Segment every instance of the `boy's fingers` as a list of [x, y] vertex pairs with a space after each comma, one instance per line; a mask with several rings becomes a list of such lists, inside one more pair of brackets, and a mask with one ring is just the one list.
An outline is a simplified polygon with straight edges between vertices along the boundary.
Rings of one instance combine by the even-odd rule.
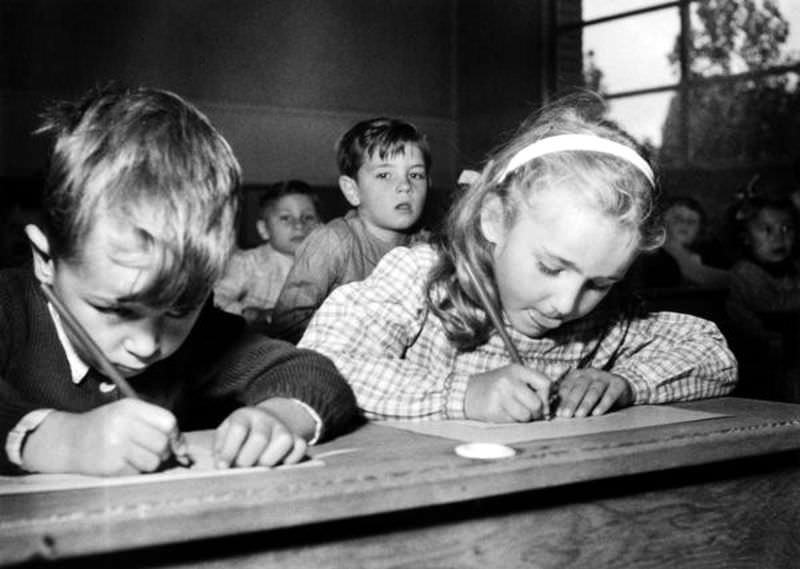
[[249, 467], [257, 464], [262, 454], [269, 444], [270, 433], [257, 430], [250, 430], [246, 440], [240, 449], [233, 462], [238, 467]]
[[295, 464], [301, 461], [306, 455], [308, 444], [302, 437], [294, 437], [294, 447], [287, 457], [283, 460], [284, 464]]
[[133, 473], [138, 472], [153, 472], [161, 465], [162, 459], [160, 455], [133, 443], [126, 453], [126, 461], [133, 470]]
[[151, 425], [155, 428], [163, 432], [169, 432], [176, 428], [177, 422], [173, 413], [166, 409], [157, 405], [140, 400], [128, 399], [124, 399], [117, 402], [125, 407], [127, 412], [132, 414], [142, 421]]
[[271, 438], [266, 448], [259, 459], [258, 464], [264, 466], [273, 466], [292, 453], [294, 446], [294, 436], [284, 429], [273, 429]]
[[234, 421], [229, 421], [223, 437], [215, 443], [216, 454], [215, 458], [217, 468], [228, 468], [232, 464], [240, 449], [244, 443], [247, 436], [248, 430], [245, 426], [238, 422]]
[[158, 456], [163, 460], [167, 458], [170, 454], [169, 443], [169, 438], [170, 432], [164, 432], [155, 427], [151, 424], [140, 422], [136, 422], [132, 425], [131, 438], [132, 442], [146, 450]]

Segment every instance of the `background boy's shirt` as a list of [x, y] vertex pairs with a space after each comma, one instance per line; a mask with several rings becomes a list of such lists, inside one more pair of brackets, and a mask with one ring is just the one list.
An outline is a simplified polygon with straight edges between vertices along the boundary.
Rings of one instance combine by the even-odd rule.
[[[247, 332], [242, 319], [207, 305], [183, 345], [170, 357], [154, 364], [145, 372], [130, 381], [142, 398], [174, 412], [182, 430], [214, 428], [233, 410], [244, 405], [254, 405], [273, 396], [299, 399], [317, 412], [323, 421], [322, 439], [346, 430], [354, 418], [356, 411], [352, 392], [328, 359], [311, 351], [298, 349], [286, 343]], [[0, 441], [5, 442], [11, 430], [31, 411], [50, 408], [79, 414], [121, 398], [119, 391], [101, 389], [109, 381], [92, 368], [78, 384], [71, 381], [72, 372], [44, 298], [30, 268], [0, 271]], [[3, 443], [0, 447], [0, 472], [18, 472], [17, 466], [10, 462]]]
[[[387, 255], [366, 280], [344, 286], [333, 292], [315, 315], [299, 345], [316, 350], [331, 357], [355, 391], [358, 403], [368, 419], [463, 419], [468, 376], [507, 365], [511, 360], [503, 342], [495, 332], [485, 344], [470, 351], [459, 351], [447, 338], [441, 321], [425, 306], [427, 275], [439, 256], [431, 246], [419, 245], [411, 249], [400, 246]], [[655, 404], [725, 395], [734, 388], [737, 376], [736, 360], [714, 323], [684, 314], [661, 312], [627, 320], [602, 304], [591, 313], [540, 338], [529, 338], [508, 326], [508, 330], [525, 364], [555, 379], [578, 367], [601, 369], [622, 376], [631, 386], [635, 404]]]
[[[295, 254], [295, 260], [275, 305], [269, 330], [271, 336], [295, 343], [300, 340], [312, 316], [330, 293], [340, 285], [365, 279], [387, 252], [396, 246], [376, 238], [368, 230], [354, 208], [345, 215], [315, 229], [302, 243]], [[407, 239], [408, 243], [425, 236], [416, 234]]]
[[294, 257], [279, 252], [268, 242], [255, 248], [238, 251], [232, 256], [225, 274], [214, 288], [214, 301], [217, 306], [230, 313], [241, 314], [245, 308], [252, 307], [267, 310], [272, 309], [294, 261]]

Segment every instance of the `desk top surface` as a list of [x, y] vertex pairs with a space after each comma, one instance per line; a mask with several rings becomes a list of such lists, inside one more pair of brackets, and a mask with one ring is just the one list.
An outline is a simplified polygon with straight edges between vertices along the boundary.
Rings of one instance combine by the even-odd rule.
[[678, 405], [684, 408], [725, 414], [708, 420], [513, 444], [518, 453], [512, 458], [494, 461], [466, 459], [453, 453], [457, 441], [371, 424], [312, 450], [315, 460], [307, 467], [252, 471], [235, 474], [141, 483], [0, 495], [0, 564], [36, 558], [60, 558], [294, 526], [451, 503], [511, 493], [800, 449], [800, 406], [732, 398], [721, 398]]

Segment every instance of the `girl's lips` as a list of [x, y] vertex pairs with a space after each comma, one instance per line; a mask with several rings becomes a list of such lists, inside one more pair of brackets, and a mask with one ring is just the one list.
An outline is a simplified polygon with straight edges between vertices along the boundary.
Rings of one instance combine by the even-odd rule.
[[533, 323], [538, 327], [547, 330], [556, 329], [562, 322], [558, 319], [552, 318], [544, 315], [534, 309], [528, 309], [528, 316]]

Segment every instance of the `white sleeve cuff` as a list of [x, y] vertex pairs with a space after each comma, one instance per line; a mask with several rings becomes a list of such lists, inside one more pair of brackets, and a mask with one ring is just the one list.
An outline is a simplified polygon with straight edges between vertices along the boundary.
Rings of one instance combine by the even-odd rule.
[[317, 412], [310, 406], [306, 403], [300, 400], [292, 398], [291, 400], [298, 404], [306, 410], [311, 416], [315, 423], [315, 427], [314, 434], [312, 438], [308, 443], [309, 445], [313, 445], [317, 443], [321, 435], [323, 423], [321, 418]]
[[39, 409], [30, 412], [23, 417], [8, 434], [6, 441], [5, 448], [9, 461], [18, 466], [24, 468], [22, 464], [22, 452], [27, 436], [39, 427], [53, 409]]

